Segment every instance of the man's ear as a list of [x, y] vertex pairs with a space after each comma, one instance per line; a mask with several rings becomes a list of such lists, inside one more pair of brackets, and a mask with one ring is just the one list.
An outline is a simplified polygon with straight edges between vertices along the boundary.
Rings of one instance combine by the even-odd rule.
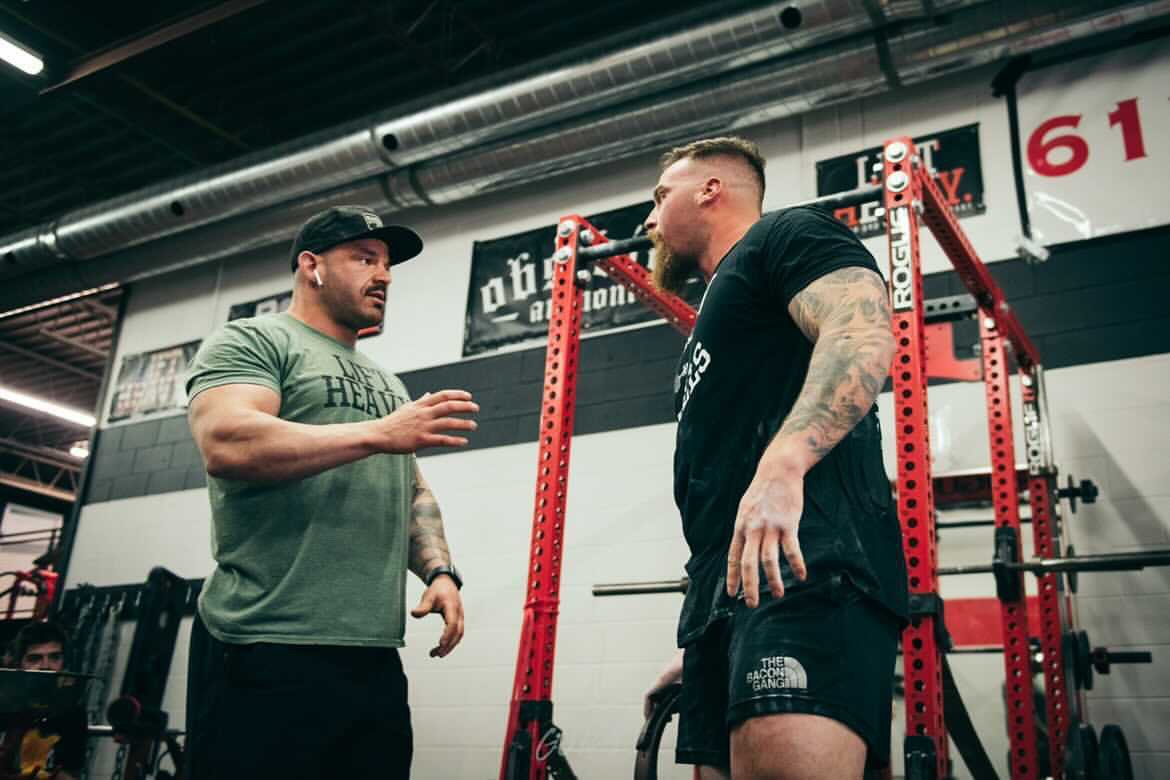
[[304, 271], [307, 279], [312, 279], [314, 270], [318, 268], [320, 259], [319, 256], [307, 250], [303, 250], [297, 257], [298, 265], [298, 269]]
[[723, 182], [717, 177], [709, 177], [705, 182], [699, 194], [699, 205], [708, 205], [714, 201], [721, 193], [723, 188]]

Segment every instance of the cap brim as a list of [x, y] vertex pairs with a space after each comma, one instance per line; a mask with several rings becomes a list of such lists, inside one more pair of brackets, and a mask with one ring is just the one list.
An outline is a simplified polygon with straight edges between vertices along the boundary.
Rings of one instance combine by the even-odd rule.
[[349, 241], [370, 238], [381, 240], [387, 245], [390, 259], [392, 266], [405, 262], [419, 255], [424, 247], [421, 237], [412, 230], [403, 226], [389, 225], [351, 237]]

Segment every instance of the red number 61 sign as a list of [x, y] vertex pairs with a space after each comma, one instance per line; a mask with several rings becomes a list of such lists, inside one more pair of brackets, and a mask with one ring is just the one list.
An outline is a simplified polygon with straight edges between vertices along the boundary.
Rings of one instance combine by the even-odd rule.
[[1170, 61], [1170, 44], [1165, 39], [1026, 73], [1017, 87], [1027, 204], [1035, 238], [1047, 245], [1170, 223], [1170, 204], [1166, 184], [1170, 179]]

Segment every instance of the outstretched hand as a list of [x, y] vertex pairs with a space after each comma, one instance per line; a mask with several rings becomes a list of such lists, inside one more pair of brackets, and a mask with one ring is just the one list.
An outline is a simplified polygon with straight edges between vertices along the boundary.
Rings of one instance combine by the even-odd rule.
[[446, 625], [437, 646], [431, 649], [429, 656], [442, 658], [449, 654], [460, 642], [464, 633], [464, 612], [460, 593], [453, 580], [446, 576], [438, 576], [424, 592], [418, 605], [411, 612], [412, 617], [418, 619], [432, 613], [441, 614]]
[[379, 450], [389, 453], [412, 453], [420, 449], [439, 446], [450, 447], [464, 446], [469, 442], [465, 437], [450, 434], [459, 431], [474, 431], [478, 426], [474, 420], [452, 416], [459, 414], [473, 414], [479, 411], [478, 405], [473, 402], [471, 394], [461, 390], [444, 390], [434, 393], [428, 393], [416, 400], [403, 405], [392, 413], [374, 422], [380, 434]]

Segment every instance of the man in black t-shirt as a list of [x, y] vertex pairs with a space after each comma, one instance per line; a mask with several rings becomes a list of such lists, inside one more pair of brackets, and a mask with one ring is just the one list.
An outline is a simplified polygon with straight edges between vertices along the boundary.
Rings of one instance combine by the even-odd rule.
[[662, 289], [677, 290], [689, 275], [700, 273], [708, 282], [694, 330], [683, 349], [676, 380], [675, 494], [691, 556], [686, 566], [690, 583], [678, 625], [679, 653], [650, 692], [682, 678], [677, 760], [700, 765], [703, 777], [801, 778], [860, 778], [866, 768], [888, 763], [893, 674], [898, 637], [907, 613], [907, 586], [899, 527], [882, 459], [875, 400], [883, 385], [895, 350], [887, 291], [874, 258], [844, 225], [817, 208], [793, 208], [761, 216], [765, 164], [754, 144], [735, 137], [699, 141], [666, 154], [646, 226], [656, 245], [655, 280]]

